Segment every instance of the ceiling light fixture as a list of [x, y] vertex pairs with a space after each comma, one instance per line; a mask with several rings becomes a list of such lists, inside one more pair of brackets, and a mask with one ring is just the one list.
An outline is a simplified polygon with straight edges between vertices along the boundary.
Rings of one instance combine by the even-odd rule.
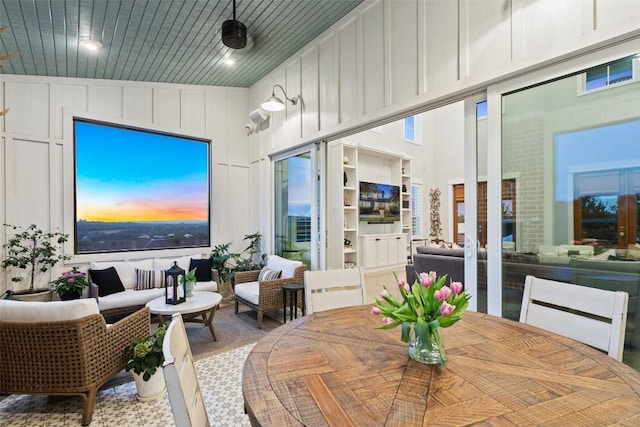
[[284, 93], [285, 99], [289, 101], [292, 105], [296, 105], [300, 98], [300, 94], [293, 98], [289, 98], [286, 93], [286, 92], [282, 86], [278, 84], [273, 86], [272, 95], [268, 98], [261, 104], [261, 108], [267, 111], [281, 111], [285, 109], [285, 103], [279, 98], [275, 96], [275, 88], [278, 87]]
[[245, 47], [247, 43], [247, 30], [245, 25], [241, 22], [236, 20], [236, 1], [233, 0], [233, 19], [224, 21], [222, 25], [222, 40], [224, 45], [234, 49], [241, 49]]
[[102, 45], [100, 41], [91, 39], [84, 39], [80, 41], [80, 44], [84, 47], [89, 50], [95, 51], [99, 49]]

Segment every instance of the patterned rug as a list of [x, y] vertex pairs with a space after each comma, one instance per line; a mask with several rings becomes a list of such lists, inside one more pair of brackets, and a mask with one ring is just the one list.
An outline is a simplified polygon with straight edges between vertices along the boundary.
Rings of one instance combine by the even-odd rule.
[[[245, 414], [241, 386], [243, 365], [254, 343], [199, 359], [195, 363], [210, 421], [212, 426], [228, 427], [233, 426], [249, 426], [249, 419]], [[136, 388], [133, 381], [103, 389], [99, 392], [91, 427], [136, 426], [170, 427], [175, 425], [167, 394], [152, 402], [139, 402], [136, 398]], [[56, 427], [81, 425], [82, 405], [80, 397], [56, 397], [21, 395], [11, 395], [0, 401], [0, 425], [7, 427], [24, 427], [39, 426]]]

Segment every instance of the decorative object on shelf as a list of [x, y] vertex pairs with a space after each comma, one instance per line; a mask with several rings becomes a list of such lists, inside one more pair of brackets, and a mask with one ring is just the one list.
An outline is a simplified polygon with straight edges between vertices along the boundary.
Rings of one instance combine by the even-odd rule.
[[351, 248], [351, 242], [345, 235], [344, 242], [344, 246], [347, 247]]
[[409, 202], [408, 200], [404, 200], [403, 199], [402, 204], [403, 209], [407, 209], [411, 206], [409, 206]]
[[185, 291], [186, 297], [192, 297], [193, 295], [193, 291], [196, 285], [197, 280], [196, 277], [196, 271], [197, 267], [196, 267], [191, 270], [187, 272], [186, 273], [184, 277], [185, 285]]
[[343, 185], [346, 187], [348, 183], [348, 177], [346, 172], [347, 171], [343, 172]]
[[343, 200], [344, 206], [350, 206], [350, 199], [348, 195], [346, 194], [345, 193]]
[[407, 193], [407, 188], [406, 184], [402, 184], [402, 191], [403, 193]]
[[88, 286], [87, 276], [85, 272], [79, 271], [77, 266], [74, 266], [71, 270], [63, 272], [60, 277], [59, 277], [52, 282], [54, 286], [54, 290], [59, 296], [61, 300], [70, 300], [79, 298], [82, 294], [84, 288]]
[[148, 336], [141, 338], [133, 338], [129, 346], [124, 350], [128, 361], [125, 367], [126, 371], [133, 371], [134, 379], [136, 383], [138, 400], [142, 401], [146, 401], [158, 398], [164, 394], [165, 386], [163, 372], [160, 368], [164, 361], [164, 357], [162, 347], [167, 326], [161, 326]]
[[[410, 344], [408, 353], [411, 358], [421, 363], [434, 364], [438, 363], [444, 368], [446, 360], [440, 329], [451, 326], [457, 322], [468, 305], [470, 295], [464, 290], [461, 282], [452, 282], [446, 286], [447, 275], [437, 276], [436, 271], [417, 275], [411, 287], [405, 279], [397, 279], [402, 301], [398, 300], [390, 294], [386, 285], [370, 311], [375, 315], [381, 315], [385, 325], [380, 329], [391, 329], [402, 325], [401, 340]], [[438, 357], [434, 357], [437, 350]]]
[[343, 164], [347, 165], [348, 163], [349, 165], [349, 160], [348, 156], [345, 155], [343, 158]]
[[401, 172], [402, 175], [405, 175], [406, 174], [406, 170], [405, 167], [402, 167]]
[[350, 269], [358, 267], [356, 266], [358, 265], [354, 262], [350, 262], [348, 261], [344, 263], [344, 268], [346, 269]]
[[[36, 274], [39, 272], [44, 273], [61, 261], [67, 260], [72, 257], [63, 253], [63, 245], [68, 239], [68, 234], [64, 234], [57, 231], [43, 231], [37, 225], [32, 224], [26, 228], [8, 224], [3, 225], [18, 232], [9, 238], [3, 246], [6, 250], [6, 256], [0, 264], [5, 269], [12, 267], [28, 271], [30, 275], [28, 290], [12, 291], [12, 298], [21, 299], [20, 295], [43, 293], [47, 293], [50, 299], [52, 291], [49, 287], [38, 289], [34, 286]], [[11, 281], [18, 285], [24, 278], [24, 274], [11, 277]]]
[[440, 216], [440, 198], [441, 192], [438, 187], [430, 190], [430, 238], [439, 240], [442, 232]]
[[165, 300], [166, 304], [176, 305], [186, 301], [185, 282], [185, 270], [178, 266], [177, 262], [173, 262], [171, 268], [165, 271]]

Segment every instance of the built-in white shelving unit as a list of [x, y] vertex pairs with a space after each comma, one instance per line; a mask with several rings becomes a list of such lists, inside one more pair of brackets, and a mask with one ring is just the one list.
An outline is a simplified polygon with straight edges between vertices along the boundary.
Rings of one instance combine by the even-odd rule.
[[[328, 233], [327, 268], [347, 268], [361, 266], [369, 269], [382, 268], [405, 263], [407, 258], [408, 237], [411, 230], [411, 162], [408, 158], [395, 154], [364, 147], [358, 147], [335, 141], [328, 145]], [[400, 220], [386, 223], [362, 220], [359, 215], [360, 181], [396, 186], [400, 189], [397, 202], [391, 207], [400, 215]]]

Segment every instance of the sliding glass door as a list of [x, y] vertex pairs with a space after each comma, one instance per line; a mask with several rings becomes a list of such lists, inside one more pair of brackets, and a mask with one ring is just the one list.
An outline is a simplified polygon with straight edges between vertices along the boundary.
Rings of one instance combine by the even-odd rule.
[[321, 258], [319, 241], [320, 237], [319, 232], [321, 219], [318, 214], [321, 206], [318, 169], [320, 147], [318, 143], [296, 150], [285, 153], [274, 159], [274, 253], [285, 258], [304, 262], [308, 269], [317, 269]]

